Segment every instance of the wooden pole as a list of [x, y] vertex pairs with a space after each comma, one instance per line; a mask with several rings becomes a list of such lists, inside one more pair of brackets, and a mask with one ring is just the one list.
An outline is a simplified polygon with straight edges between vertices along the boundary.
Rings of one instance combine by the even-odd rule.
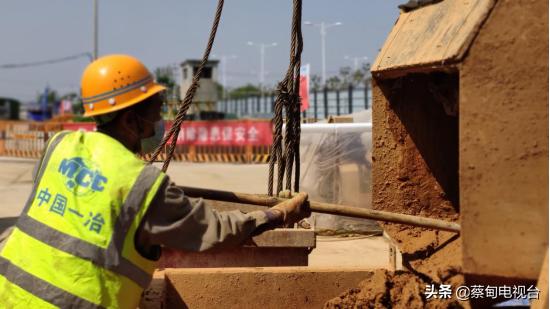
[[[311, 211], [321, 213], [359, 218], [370, 219], [380, 221], [404, 224], [408, 225], [460, 233], [460, 225], [456, 223], [442, 220], [396, 213], [333, 204], [312, 201], [308, 201]], [[264, 195], [241, 193], [189, 187], [181, 187], [187, 196], [196, 198], [200, 197], [211, 200], [266, 206], [270, 207], [285, 201], [287, 199]]]

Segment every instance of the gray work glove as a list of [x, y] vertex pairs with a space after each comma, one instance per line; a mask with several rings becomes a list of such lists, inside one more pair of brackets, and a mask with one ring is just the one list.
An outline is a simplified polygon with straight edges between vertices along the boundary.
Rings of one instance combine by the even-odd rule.
[[284, 226], [288, 227], [301, 220], [310, 216], [311, 215], [311, 211], [307, 202], [308, 197], [307, 193], [303, 192], [290, 194], [290, 191], [284, 191], [279, 193], [279, 197], [287, 198], [291, 197], [291, 198], [274, 206], [270, 208], [270, 210], [279, 214]]

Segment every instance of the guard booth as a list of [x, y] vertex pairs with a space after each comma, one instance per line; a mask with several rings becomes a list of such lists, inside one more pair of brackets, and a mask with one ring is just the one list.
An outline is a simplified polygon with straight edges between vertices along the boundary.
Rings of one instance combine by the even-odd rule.
[[468, 284], [533, 284], [538, 278], [548, 245], [548, 1], [445, 0], [401, 14], [372, 67], [373, 89], [373, 209], [397, 211], [414, 215], [430, 215], [449, 220], [461, 220], [461, 268]]
[[[204, 66], [201, 74], [201, 78], [199, 82], [199, 86], [193, 100], [193, 103], [190, 108], [188, 114], [191, 119], [199, 119], [208, 120], [214, 118], [218, 119], [224, 117], [219, 117], [218, 113], [215, 112], [216, 103], [219, 98], [218, 93], [218, 85], [217, 81], [218, 75], [218, 60], [209, 60]], [[202, 60], [191, 59], [181, 63], [181, 78], [180, 97], [184, 99], [186, 93], [192, 84], [193, 78], [199, 67]], [[214, 113], [218, 117], [213, 117]]]

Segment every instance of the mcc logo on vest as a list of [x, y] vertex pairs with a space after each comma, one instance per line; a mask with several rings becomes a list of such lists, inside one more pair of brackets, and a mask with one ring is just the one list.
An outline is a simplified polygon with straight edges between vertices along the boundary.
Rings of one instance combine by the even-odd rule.
[[103, 176], [97, 167], [93, 162], [84, 159], [80, 157], [76, 157], [68, 159], [63, 159], [59, 167], [58, 172], [66, 178], [65, 184], [68, 189], [78, 196], [83, 196], [93, 192], [100, 192], [104, 190], [104, 185], [109, 180], [104, 176]]

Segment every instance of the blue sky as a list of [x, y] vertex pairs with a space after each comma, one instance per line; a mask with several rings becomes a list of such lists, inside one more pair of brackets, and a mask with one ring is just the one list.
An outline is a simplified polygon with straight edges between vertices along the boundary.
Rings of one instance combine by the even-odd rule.
[[[213, 0], [164, 0], [156, 1], [134, 0], [99, 0], [99, 54], [126, 53], [138, 57], [152, 70], [158, 66], [175, 65], [189, 58], [200, 58], [205, 47], [217, 2]], [[51, 59], [93, 51], [93, 0], [3, 0], [0, 5], [0, 64], [20, 63]], [[277, 42], [277, 46], [266, 50], [266, 84], [273, 84], [282, 77], [288, 65], [289, 41], [292, 1], [272, 0], [226, 0], [221, 23], [212, 53], [216, 55], [234, 55], [238, 57], [227, 62], [227, 84], [232, 87], [248, 83], [257, 83], [260, 64], [259, 48], [246, 45], [247, 41], [270, 43]], [[342, 22], [341, 26], [330, 28], [327, 35], [327, 75], [336, 74], [340, 67], [353, 65], [352, 61], [344, 59], [344, 55], [369, 57], [369, 61], [373, 61], [400, 12], [396, 7], [405, 0], [303, 0], [303, 20], [315, 22]], [[81, 72], [90, 60], [83, 58], [62, 63], [29, 68], [11, 69], [0, 69], [0, 97], [11, 97], [26, 101], [33, 100], [38, 92], [48, 85], [62, 94], [72, 91], [78, 92]], [[320, 74], [321, 68], [320, 32], [318, 28], [303, 26], [304, 42], [302, 63], [310, 63], [312, 74]]]

